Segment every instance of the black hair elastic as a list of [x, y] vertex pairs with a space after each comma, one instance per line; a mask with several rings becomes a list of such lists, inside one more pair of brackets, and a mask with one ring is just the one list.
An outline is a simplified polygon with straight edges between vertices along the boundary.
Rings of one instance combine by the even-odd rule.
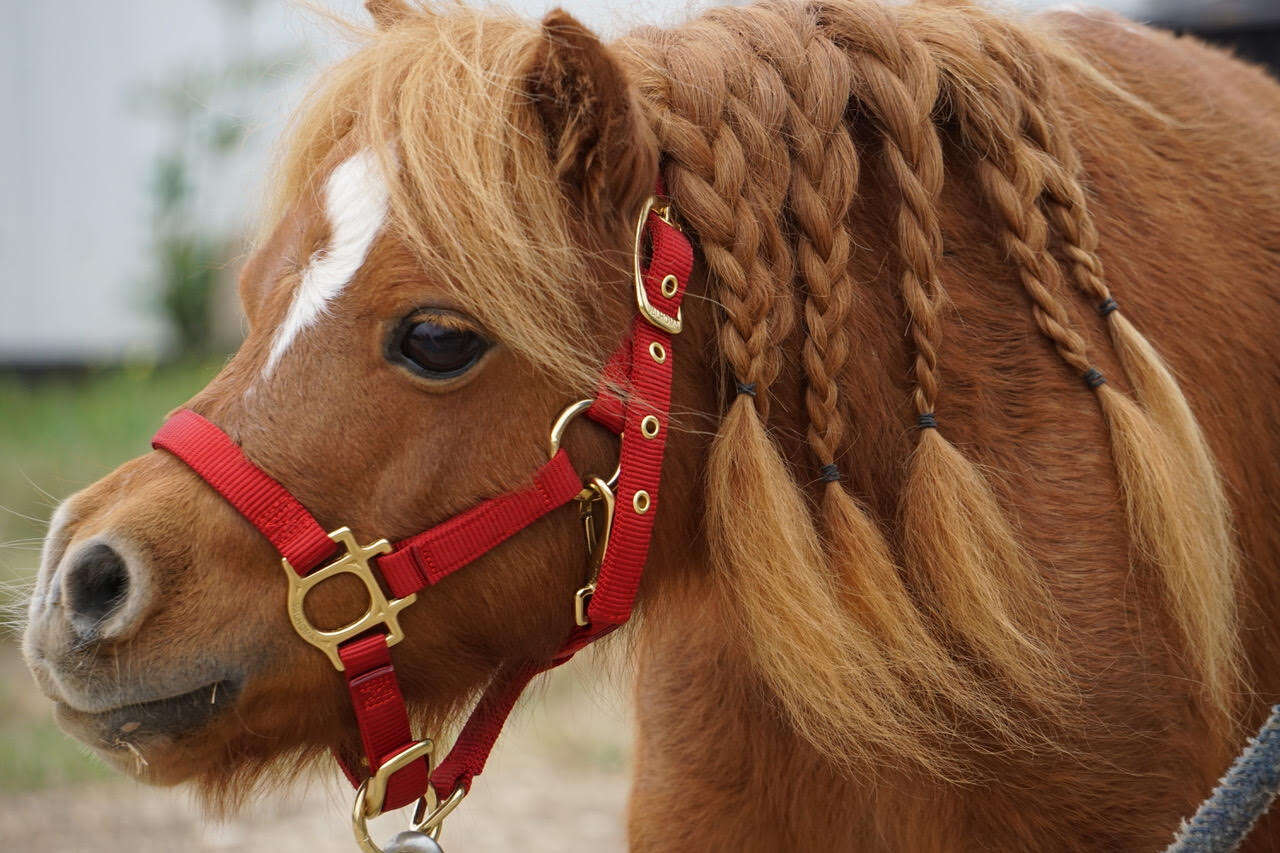
[[933, 429], [937, 429], [937, 421], [934, 413], [931, 412], [918, 415], [917, 422], [917, 426], [920, 430]]
[[1108, 297], [1099, 305], [1097, 310], [1102, 317], [1106, 317], [1111, 313], [1119, 309], [1118, 303], [1114, 298]]
[[1091, 367], [1084, 373], [1082, 377], [1087, 386], [1091, 389], [1096, 389], [1107, 382], [1106, 378], [1103, 373], [1095, 368]]
[[838, 482], [841, 478], [841, 474], [838, 466], [834, 463], [829, 463], [819, 468], [820, 477], [823, 482]]
[[739, 380], [735, 380], [736, 390], [739, 395], [746, 395], [755, 398], [756, 396], [756, 383], [744, 383]]

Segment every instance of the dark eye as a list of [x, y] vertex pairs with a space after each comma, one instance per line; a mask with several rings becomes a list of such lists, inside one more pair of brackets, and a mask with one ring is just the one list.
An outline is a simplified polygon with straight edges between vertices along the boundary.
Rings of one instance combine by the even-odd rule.
[[476, 332], [446, 318], [411, 318], [401, 329], [395, 355], [419, 374], [435, 379], [446, 379], [462, 374], [477, 362], [489, 346], [489, 342]]

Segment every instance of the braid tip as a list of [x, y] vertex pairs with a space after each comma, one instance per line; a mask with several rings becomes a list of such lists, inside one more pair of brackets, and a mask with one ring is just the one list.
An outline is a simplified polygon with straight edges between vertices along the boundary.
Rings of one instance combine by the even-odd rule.
[[920, 413], [917, 418], [917, 428], [921, 430], [937, 429], [938, 424], [934, 412]]
[[1081, 377], [1090, 390], [1096, 390], [1107, 382], [1105, 375], [1096, 368], [1090, 367]]
[[827, 483], [838, 482], [843, 478], [837, 465], [833, 462], [820, 467], [819, 472], [821, 481]]

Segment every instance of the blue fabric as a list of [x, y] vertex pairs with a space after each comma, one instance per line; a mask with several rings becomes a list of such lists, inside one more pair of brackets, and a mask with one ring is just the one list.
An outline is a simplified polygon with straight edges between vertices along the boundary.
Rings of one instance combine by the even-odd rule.
[[1280, 788], [1280, 705], [1272, 707], [1270, 716], [1243, 752], [1239, 755], [1213, 792], [1189, 821], [1184, 821], [1173, 843], [1166, 849], [1165, 853], [1225, 853], [1236, 850], [1258, 819], [1268, 808]]

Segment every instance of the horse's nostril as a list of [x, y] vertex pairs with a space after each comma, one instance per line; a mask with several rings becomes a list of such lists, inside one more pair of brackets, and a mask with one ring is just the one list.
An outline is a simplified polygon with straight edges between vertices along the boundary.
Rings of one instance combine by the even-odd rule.
[[124, 604], [128, 596], [130, 581], [124, 558], [107, 544], [98, 543], [84, 550], [69, 569], [65, 585], [66, 605], [72, 627], [78, 635], [86, 639], [97, 636], [103, 623]]

